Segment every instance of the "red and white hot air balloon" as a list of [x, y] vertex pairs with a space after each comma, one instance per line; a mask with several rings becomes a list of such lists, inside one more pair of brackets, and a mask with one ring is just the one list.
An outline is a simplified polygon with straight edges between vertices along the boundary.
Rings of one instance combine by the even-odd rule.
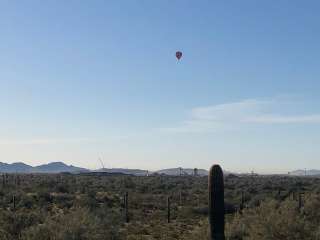
[[176, 53], [176, 57], [179, 61], [182, 56], [182, 52], [181, 51], [177, 51]]

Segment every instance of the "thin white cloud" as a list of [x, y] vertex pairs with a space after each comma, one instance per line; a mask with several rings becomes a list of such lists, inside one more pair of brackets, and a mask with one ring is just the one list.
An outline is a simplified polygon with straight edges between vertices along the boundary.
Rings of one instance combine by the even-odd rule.
[[86, 138], [44, 138], [42, 139], [0, 139], [0, 145], [39, 145], [58, 144], [78, 143], [86, 142], [90, 142], [95, 141], [94, 139]]
[[320, 123], [320, 114], [292, 115], [287, 115], [276, 113], [275, 106], [288, 104], [288, 102], [282, 102], [278, 99], [264, 100], [248, 99], [243, 101], [235, 102], [203, 107], [199, 107], [192, 109], [189, 118], [178, 125], [179, 126], [164, 129], [165, 131], [176, 132], [209, 132], [224, 129], [229, 129], [242, 124], [301, 124]]
[[268, 115], [253, 117], [246, 119], [247, 122], [258, 123], [273, 124], [277, 124], [296, 123], [320, 123], [320, 114], [312, 114], [314, 115], [290, 116], [284, 116]]

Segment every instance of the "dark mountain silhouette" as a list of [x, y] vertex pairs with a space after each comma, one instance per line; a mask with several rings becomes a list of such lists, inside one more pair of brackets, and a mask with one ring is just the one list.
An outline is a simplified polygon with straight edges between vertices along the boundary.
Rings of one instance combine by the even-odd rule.
[[112, 173], [116, 173], [127, 174], [131, 175], [144, 176], [148, 174], [148, 170], [134, 169], [113, 168], [109, 169], [105, 168], [91, 171], [87, 169], [70, 165], [66, 165], [65, 163], [61, 162], [54, 162], [37, 166], [34, 167], [23, 163], [22, 162], [9, 164], [0, 162], [0, 172], [4, 173], [56, 173], [67, 172], [74, 173], [93, 172]]
[[21, 162], [14, 163], [10, 164], [0, 162], [0, 172], [12, 173], [19, 172], [28, 173], [33, 171], [33, 167], [28, 165]]
[[[89, 173], [89, 172], [96, 173], [101, 173], [124, 174], [140, 176], [145, 176], [149, 174], [162, 174], [174, 176], [180, 176], [180, 168], [175, 168], [165, 169], [153, 172], [147, 170], [139, 169], [112, 168], [104, 168], [96, 170], [89, 170], [84, 168], [78, 167], [72, 165], [68, 165], [62, 162], [54, 162], [33, 167], [24, 163], [20, 162], [9, 164], [0, 162], [0, 172], [4, 173], [59, 173], [63, 172], [78, 173], [84, 173], [82, 172]], [[182, 175], [194, 175], [194, 169], [188, 168], [182, 168]], [[204, 169], [198, 169], [198, 175], [203, 176], [208, 175], [208, 171]]]
[[87, 172], [90, 171], [84, 168], [77, 167], [70, 165], [66, 165], [65, 163], [61, 162], [52, 162], [52, 163], [41, 165], [34, 168], [35, 173], [36, 172], [49, 173], [70, 172]]
[[11, 173], [49, 173], [70, 172], [79, 172], [90, 171], [84, 168], [81, 168], [70, 165], [70, 166], [65, 164], [62, 162], [55, 162], [38, 166], [34, 167], [31, 166], [21, 162], [9, 164], [0, 162], [0, 172]]

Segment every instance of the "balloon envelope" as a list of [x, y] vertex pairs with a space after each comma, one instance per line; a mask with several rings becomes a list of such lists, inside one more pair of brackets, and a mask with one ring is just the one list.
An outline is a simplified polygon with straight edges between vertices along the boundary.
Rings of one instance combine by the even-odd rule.
[[176, 57], [179, 61], [182, 56], [182, 52], [178, 51], [176, 53]]

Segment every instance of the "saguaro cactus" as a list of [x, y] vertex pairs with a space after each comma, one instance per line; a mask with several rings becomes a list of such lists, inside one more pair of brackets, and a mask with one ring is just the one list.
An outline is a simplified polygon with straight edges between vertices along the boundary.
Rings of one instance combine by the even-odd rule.
[[180, 188], [179, 195], [179, 206], [182, 206], [183, 202], [182, 204], [182, 191]]
[[171, 211], [171, 203], [170, 196], [168, 196], [167, 199], [167, 223], [170, 223]]
[[242, 189], [241, 194], [241, 200], [240, 209], [240, 213], [242, 211], [245, 205], [245, 201], [244, 192]]
[[294, 200], [296, 200], [296, 196], [295, 191], [292, 191], [291, 195], [292, 193], [292, 200], [296, 201]]
[[12, 200], [13, 206], [13, 210], [16, 210], [16, 199], [15, 195], [13, 195]]
[[15, 175], [14, 180], [15, 186], [20, 186], [20, 176], [19, 175]]
[[209, 212], [210, 234], [210, 240], [225, 240], [224, 230], [225, 220], [224, 216], [225, 212], [224, 199], [224, 186], [223, 171], [219, 165], [213, 165], [210, 170], [209, 175], [208, 183], [209, 197]]
[[6, 183], [5, 176], [6, 175], [2, 174], [2, 186], [5, 187]]
[[299, 210], [301, 210], [303, 206], [302, 194], [303, 193], [299, 192], [298, 199], [298, 206]]
[[125, 222], [128, 223], [129, 221], [129, 214], [128, 210], [129, 206], [128, 205], [128, 195], [129, 195], [127, 191], [124, 195], [124, 206]]

